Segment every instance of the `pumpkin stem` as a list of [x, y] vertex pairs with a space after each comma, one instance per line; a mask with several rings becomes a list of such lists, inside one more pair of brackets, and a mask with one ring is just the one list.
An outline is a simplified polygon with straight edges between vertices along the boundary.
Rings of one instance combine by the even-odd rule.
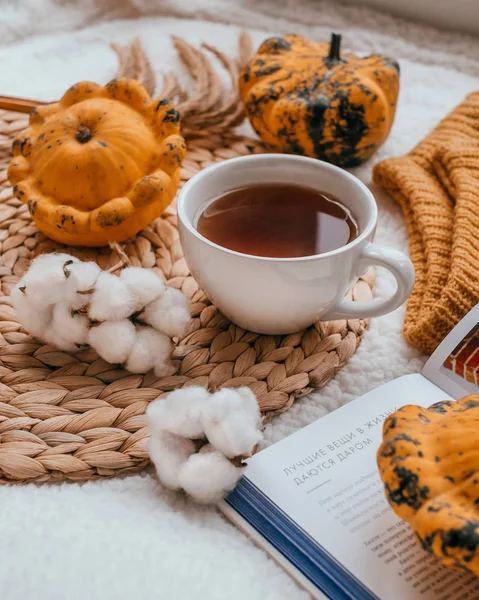
[[86, 143], [92, 139], [92, 134], [91, 129], [84, 125], [80, 125], [78, 128], [75, 138], [78, 142], [82, 143]]
[[330, 44], [330, 49], [328, 57], [328, 63], [335, 64], [343, 61], [340, 56], [341, 34], [332, 33]]

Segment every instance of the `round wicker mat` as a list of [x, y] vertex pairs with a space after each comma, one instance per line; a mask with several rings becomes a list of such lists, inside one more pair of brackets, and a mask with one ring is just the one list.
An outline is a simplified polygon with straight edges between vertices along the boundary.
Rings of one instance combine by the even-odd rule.
[[[89, 348], [71, 354], [43, 344], [21, 330], [10, 303], [9, 294], [33, 257], [60, 247], [40, 233], [30, 219], [27, 207], [14, 198], [6, 177], [12, 138], [26, 123], [26, 116], [0, 111], [0, 482], [17, 483], [31, 481], [95, 479], [138, 470], [149, 464], [145, 443], [147, 436], [145, 410], [149, 402], [171, 390], [191, 384], [210, 387], [249, 385], [257, 395], [265, 420], [287, 409], [295, 399], [326, 384], [354, 353], [368, 324], [363, 320], [324, 322], [299, 333], [286, 336], [262, 336], [245, 331], [231, 324], [212, 306], [189, 273], [179, 241], [174, 206], [123, 248], [133, 265], [151, 268], [163, 274], [169, 285], [179, 288], [191, 298], [192, 318], [187, 335], [175, 349], [179, 372], [174, 376], [158, 379], [153, 374], [133, 375], [101, 359]], [[214, 135], [189, 142], [189, 151], [182, 170], [182, 183], [213, 162], [265, 150], [256, 140], [227, 135]], [[82, 259], [96, 260], [104, 270], [118, 263], [118, 255], [111, 249], [66, 249]], [[374, 275], [372, 271], [356, 284], [350, 295], [356, 301], [371, 299]]]

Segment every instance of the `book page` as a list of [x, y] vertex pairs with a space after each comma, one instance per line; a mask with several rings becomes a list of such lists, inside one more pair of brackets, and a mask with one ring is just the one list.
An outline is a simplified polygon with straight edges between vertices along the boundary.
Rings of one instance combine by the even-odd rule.
[[451, 397], [421, 375], [417, 374], [403, 377], [384, 385], [320, 419], [314, 423], [250, 458], [246, 477], [307, 533], [381, 600], [452, 600], [477, 599], [479, 595], [479, 580], [445, 568], [417, 544], [408, 525], [397, 517], [387, 503], [377, 468], [376, 453], [382, 439], [382, 425], [387, 416], [404, 404], [411, 403], [426, 406]]
[[479, 394], [479, 303], [465, 316], [443, 341], [432, 355], [422, 370], [422, 374], [428, 379], [456, 399], [469, 394]]

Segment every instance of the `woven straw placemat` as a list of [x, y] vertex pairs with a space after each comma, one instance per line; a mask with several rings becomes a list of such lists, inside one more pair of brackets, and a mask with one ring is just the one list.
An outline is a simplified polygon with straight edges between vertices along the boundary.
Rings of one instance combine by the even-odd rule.
[[[286, 336], [265, 336], [247, 332], [232, 324], [213, 307], [189, 273], [180, 245], [174, 206], [122, 248], [132, 264], [157, 270], [170, 285], [180, 289], [191, 299], [192, 318], [186, 335], [176, 346], [177, 375], [159, 379], [152, 374], [134, 375], [101, 359], [89, 348], [72, 353], [59, 350], [32, 338], [17, 321], [8, 295], [35, 255], [59, 249], [59, 245], [45, 237], [31, 221], [27, 207], [14, 198], [6, 177], [6, 169], [11, 157], [11, 142], [15, 134], [26, 126], [26, 116], [0, 110], [0, 482], [18, 483], [31, 481], [96, 479], [139, 470], [149, 464], [145, 443], [148, 436], [145, 413], [148, 403], [170, 391], [184, 386], [199, 385], [214, 389], [224, 386], [249, 386], [257, 395], [265, 420], [287, 409], [297, 398], [325, 385], [355, 352], [367, 325], [363, 320], [322, 322], [304, 331]], [[257, 140], [221, 133], [189, 140], [189, 150], [182, 169], [182, 183], [210, 164], [241, 155], [266, 151]], [[96, 260], [104, 270], [118, 264], [118, 254], [112, 249], [62, 248], [84, 260]], [[374, 275], [370, 270], [354, 287], [349, 295], [354, 301], [371, 300]]]

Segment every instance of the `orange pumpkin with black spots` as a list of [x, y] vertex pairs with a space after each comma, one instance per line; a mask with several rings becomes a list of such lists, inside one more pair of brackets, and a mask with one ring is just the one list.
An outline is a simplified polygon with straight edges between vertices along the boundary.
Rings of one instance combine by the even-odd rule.
[[140, 83], [135, 80], [119, 79], [102, 86], [89, 82], [81, 82], [71, 87], [58, 102], [37, 107], [30, 115], [29, 127], [18, 136], [13, 145], [14, 157], [7, 172], [15, 196], [27, 204], [34, 222], [47, 236], [64, 244], [82, 246], [103, 246], [112, 241], [121, 242], [134, 235], [162, 213], [173, 200], [179, 184], [181, 163], [186, 151], [185, 143], [180, 134], [179, 113], [167, 100], [153, 101]]
[[386, 139], [393, 123], [399, 89], [399, 67], [396, 61], [381, 55], [373, 54], [363, 58], [352, 54], [340, 55], [340, 35], [333, 34], [331, 43], [313, 41], [298, 35], [270, 38], [264, 42], [240, 74], [239, 86], [246, 113], [253, 127], [263, 141], [276, 151], [310, 156], [344, 167], [353, 167], [367, 160]]
[[437, 557], [445, 566], [479, 575], [479, 396], [471, 395], [456, 401], [445, 401], [434, 404], [427, 409], [413, 405], [404, 406], [388, 417], [383, 426], [383, 441], [377, 453], [379, 471], [389, 504], [398, 516], [409, 523], [423, 548]]

